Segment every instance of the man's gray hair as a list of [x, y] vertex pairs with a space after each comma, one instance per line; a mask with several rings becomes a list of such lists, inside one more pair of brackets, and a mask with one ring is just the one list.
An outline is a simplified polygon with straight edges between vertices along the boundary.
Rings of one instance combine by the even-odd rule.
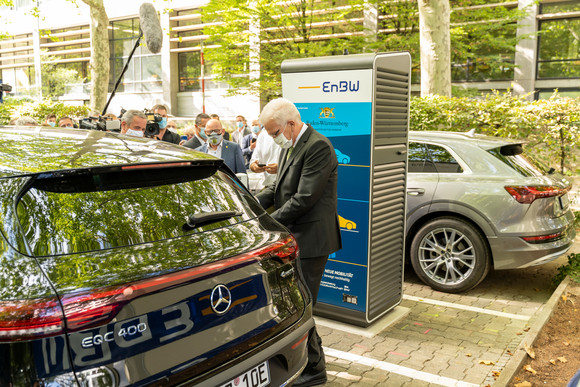
[[196, 116], [195, 123], [198, 126], [202, 125], [201, 124], [202, 119], [211, 119], [211, 118], [208, 114], [202, 113], [201, 113]]
[[128, 110], [123, 114], [122, 118], [122, 122], [126, 122], [127, 126], [131, 126], [134, 117], [138, 117], [147, 120], [147, 116], [141, 111], [132, 109], [133, 110]]
[[18, 126], [38, 126], [38, 122], [33, 118], [29, 116], [21, 116], [15, 121], [15, 125]]
[[290, 120], [301, 121], [301, 117], [299, 112], [295, 105], [290, 100], [283, 98], [279, 98], [271, 101], [264, 107], [260, 115], [260, 119], [259, 120], [262, 125], [265, 125], [268, 121], [273, 120], [279, 125], [282, 126], [286, 124], [286, 122]]

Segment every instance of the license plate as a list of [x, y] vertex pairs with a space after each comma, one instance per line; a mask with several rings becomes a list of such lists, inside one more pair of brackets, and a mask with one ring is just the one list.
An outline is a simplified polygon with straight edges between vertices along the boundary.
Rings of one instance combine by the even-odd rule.
[[566, 210], [568, 208], [569, 204], [569, 198], [567, 193], [559, 197], [559, 199], [560, 205], [562, 210]]
[[263, 387], [269, 385], [270, 381], [270, 375], [269, 371], [268, 362], [266, 361], [262, 363], [249, 370], [243, 374], [224, 384], [220, 387]]

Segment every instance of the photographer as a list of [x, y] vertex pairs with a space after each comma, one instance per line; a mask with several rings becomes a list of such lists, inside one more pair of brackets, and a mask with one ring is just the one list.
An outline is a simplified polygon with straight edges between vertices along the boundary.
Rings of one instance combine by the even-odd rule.
[[150, 110], [155, 114], [159, 114], [163, 119], [158, 123], [159, 127], [159, 134], [153, 137], [159, 140], [175, 144], [179, 144], [181, 140], [180, 135], [167, 129], [168, 117], [168, 111], [167, 106], [161, 104], [157, 104]]
[[136, 110], [128, 110], [122, 115], [121, 128], [121, 134], [138, 137], [144, 137], [144, 135], [147, 123], [147, 117], [142, 111]]

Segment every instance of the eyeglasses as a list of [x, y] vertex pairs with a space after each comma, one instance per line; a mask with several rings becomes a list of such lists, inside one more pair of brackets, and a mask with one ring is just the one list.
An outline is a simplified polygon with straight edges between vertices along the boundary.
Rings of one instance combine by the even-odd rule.
[[208, 135], [208, 136], [212, 134], [220, 134], [222, 133], [222, 129], [216, 129], [214, 130], [205, 130], [206, 135]]

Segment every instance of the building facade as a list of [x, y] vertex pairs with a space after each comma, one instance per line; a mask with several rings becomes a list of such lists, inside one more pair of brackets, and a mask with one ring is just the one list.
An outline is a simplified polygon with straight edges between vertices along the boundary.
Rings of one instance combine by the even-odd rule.
[[[451, 1], [452, 13], [451, 28], [467, 36], [479, 26], [495, 22], [488, 19], [477, 20], [474, 16], [496, 9], [519, 10], [523, 13], [510, 33], [507, 28], [498, 28], [495, 46], [490, 53], [487, 46], [474, 44], [469, 55], [458, 56], [452, 64], [452, 79], [455, 90], [500, 91], [512, 90], [515, 94], [527, 94], [531, 98], [546, 98], [557, 88], [563, 95], [580, 96], [580, 2], [543, 0], [538, 4], [533, 0], [520, 0], [511, 2], [466, 0], [461, 2]], [[211, 43], [204, 29], [203, 8], [207, 1], [172, 0], [155, 2], [164, 32], [162, 49], [159, 54], [152, 54], [144, 44], [138, 47], [117, 90], [109, 110], [116, 114], [122, 108], [146, 108], [158, 103], [166, 103], [175, 116], [192, 117], [203, 111], [230, 118], [241, 113], [249, 119], [257, 117], [260, 107], [259, 98], [248, 94], [229, 96], [227, 83], [217, 81], [212, 74], [211, 65], [203, 62], [204, 43], [206, 50]], [[87, 79], [90, 75], [90, 22], [88, 6], [81, 2], [75, 4], [65, 0], [14, 0], [14, 7], [0, 7], [7, 36], [0, 40], [0, 80], [12, 85], [14, 95], [38, 95], [42, 90], [38, 85], [58, 82], [58, 74], [76, 74], [75, 81], [68, 81], [60, 98], [72, 103], [86, 103], [89, 97]], [[319, 32], [317, 39], [347, 39], [357, 36], [369, 36], [378, 41], [396, 41], [396, 36], [404, 36], [397, 45], [387, 46], [411, 51], [414, 63], [413, 92], [419, 91], [418, 17], [404, 17], [402, 3], [412, 14], [415, 2], [411, 0], [365, 2], [363, 10], [350, 12], [349, 1], [333, 2], [334, 8], [326, 13], [341, 11], [341, 17], [331, 16], [318, 23]], [[110, 66], [110, 92], [113, 88], [139, 35], [139, 1], [121, 1], [104, 0], [109, 18]], [[504, 35], [518, 42], [503, 48], [498, 43]], [[350, 26], [337, 33], [335, 27], [340, 25]], [[489, 66], [490, 57], [495, 65]]]

